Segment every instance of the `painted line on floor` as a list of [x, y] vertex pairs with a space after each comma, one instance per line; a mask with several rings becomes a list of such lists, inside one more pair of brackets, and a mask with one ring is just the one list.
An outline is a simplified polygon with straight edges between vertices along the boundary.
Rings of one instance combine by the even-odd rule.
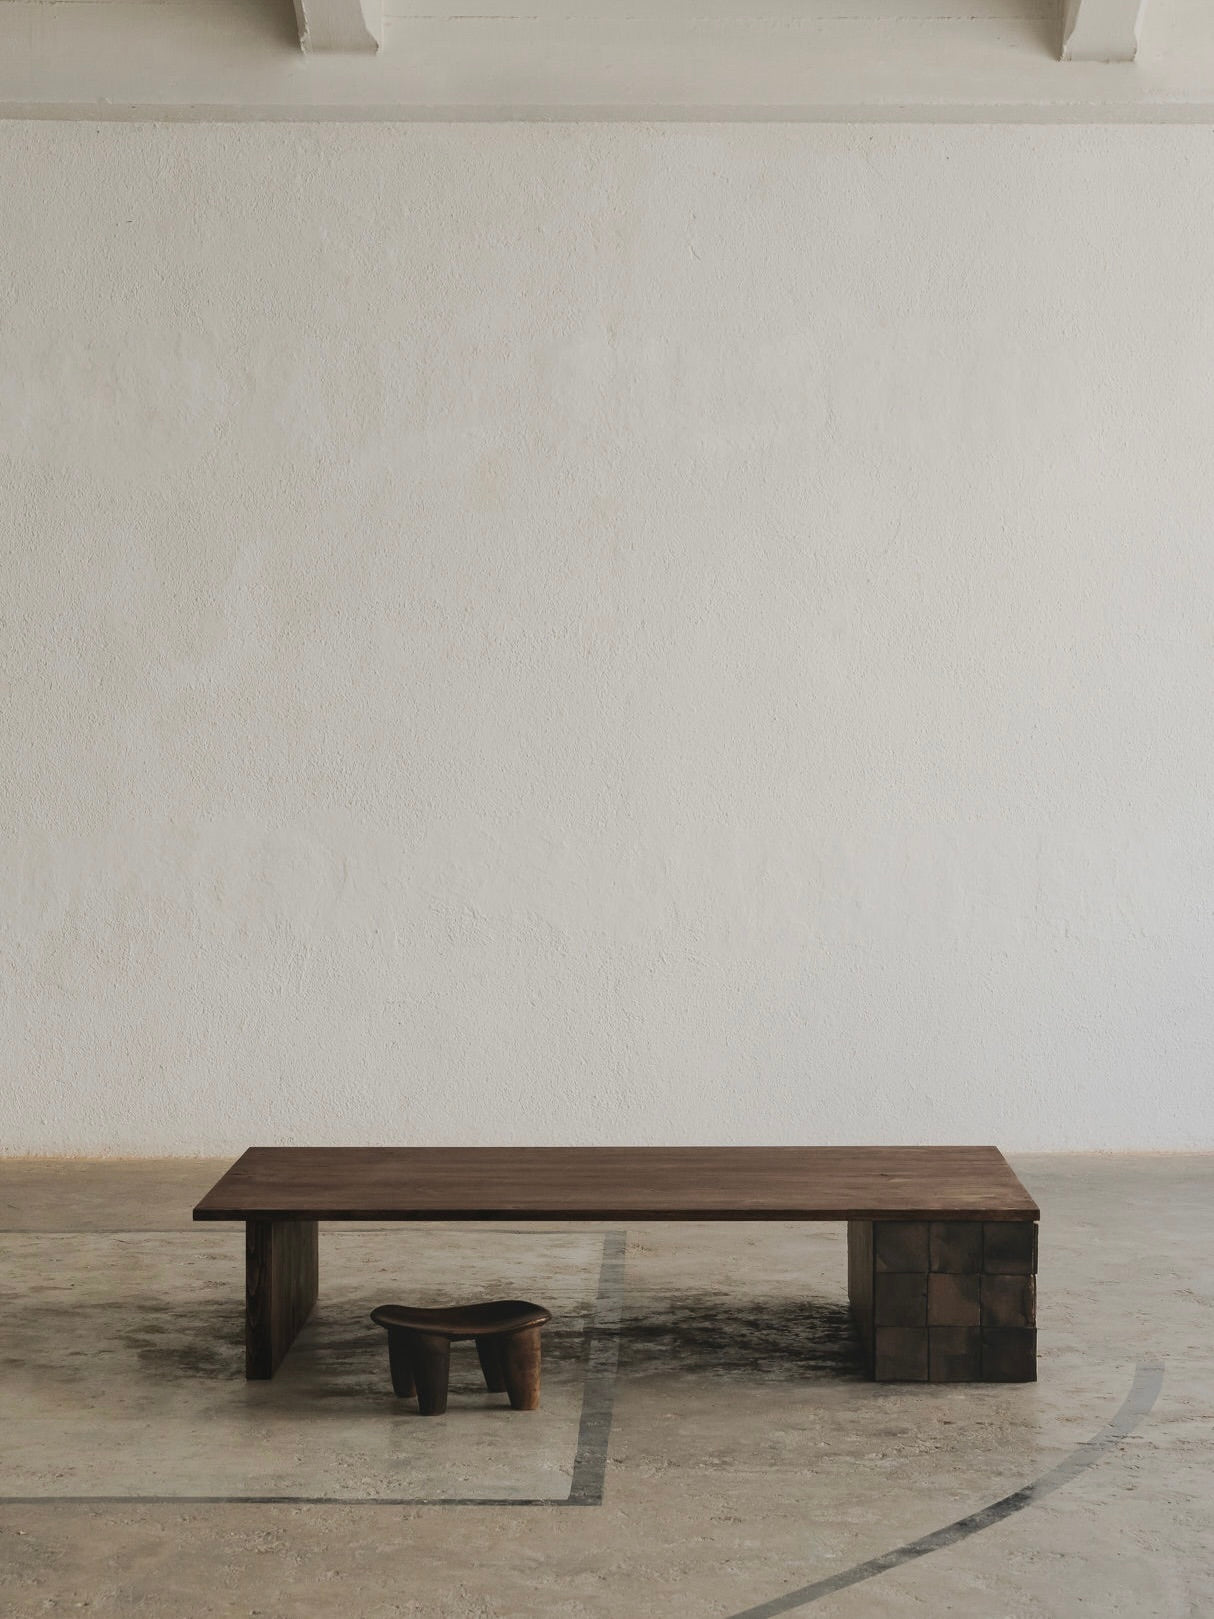
[[1162, 1363], [1148, 1360], [1138, 1364], [1129, 1392], [1115, 1415], [1097, 1434], [1083, 1442], [1041, 1477], [975, 1513], [860, 1564], [734, 1614], [728, 1619], [772, 1619], [912, 1562], [932, 1552], [950, 1547], [1028, 1507], [1040, 1502], [1101, 1460], [1119, 1442], [1129, 1436], [1153, 1407], [1161, 1389], [1164, 1375]]
[[571, 1504], [563, 1497], [349, 1497], [282, 1495], [176, 1495], [72, 1495], [0, 1496], [0, 1506], [104, 1506], [108, 1505], [151, 1506], [166, 1505], [301, 1506], [413, 1508], [428, 1509], [439, 1507], [538, 1507], [563, 1509]]
[[[595, 1506], [601, 1504], [613, 1412], [622, 1307], [627, 1231], [613, 1230], [604, 1233], [598, 1286], [590, 1324], [586, 1331], [587, 1347], [582, 1404], [570, 1489], [568, 1497], [349, 1497], [289, 1495], [0, 1495], [0, 1505], [156, 1505], [165, 1504], [216, 1505], [323, 1505], [345, 1507], [540, 1507]], [[534, 1236], [536, 1231], [508, 1229], [510, 1234]]]
[[605, 1233], [597, 1297], [591, 1325], [579, 1431], [568, 1505], [595, 1506], [602, 1504], [618, 1364], [627, 1234], [624, 1230]]

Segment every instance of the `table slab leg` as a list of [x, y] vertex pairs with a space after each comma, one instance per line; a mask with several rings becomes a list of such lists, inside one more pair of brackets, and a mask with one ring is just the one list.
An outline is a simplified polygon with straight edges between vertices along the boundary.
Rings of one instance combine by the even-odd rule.
[[1037, 1225], [1022, 1221], [875, 1221], [849, 1223], [849, 1294], [869, 1373], [879, 1381], [959, 1382], [970, 1381], [1033, 1381], [1036, 1376], [1036, 1313]]
[[271, 1379], [315, 1304], [318, 1288], [318, 1226], [315, 1220], [247, 1220], [246, 1225], [246, 1379], [255, 1380]]
[[851, 1311], [859, 1335], [866, 1373], [872, 1377], [874, 1363], [874, 1308], [873, 1221], [851, 1220], [847, 1226], [848, 1276], [848, 1292]]

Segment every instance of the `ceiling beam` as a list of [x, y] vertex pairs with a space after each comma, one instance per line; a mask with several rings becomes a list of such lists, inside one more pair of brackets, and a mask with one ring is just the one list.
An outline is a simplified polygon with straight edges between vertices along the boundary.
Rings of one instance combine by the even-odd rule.
[[1064, 0], [1063, 42], [1061, 55], [1063, 60], [1111, 62], [1134, 61], [1138, 49], [1141, 21], [1148, 0]]
[[382, 0], [294, 0], [301, 49], [306, 52], [346, 52], [373, 53], [379, 50], [382, 37]]

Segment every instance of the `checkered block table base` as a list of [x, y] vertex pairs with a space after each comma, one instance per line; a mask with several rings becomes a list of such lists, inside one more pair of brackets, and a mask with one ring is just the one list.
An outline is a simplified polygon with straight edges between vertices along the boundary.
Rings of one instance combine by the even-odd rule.
[[851, 1221], [848, 1225], [849, 1296], [873, 1377], [882, 1381], [958, 1382], [963, 1381], [1024, 1382], [1036, 1379], [1036, 1319], [1037, 1223], [1023, 1220], [987, 1221]]

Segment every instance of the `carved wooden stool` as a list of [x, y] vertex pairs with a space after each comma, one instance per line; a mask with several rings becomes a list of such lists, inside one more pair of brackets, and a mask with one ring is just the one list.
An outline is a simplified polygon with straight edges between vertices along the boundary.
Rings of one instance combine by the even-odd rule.
[[536, 1410], [540, 1404], [541, 1329], [551, 1318], [551, 1311], [526, 1301], [506, 1300], [455, 1307], [430, 1309], [386, 1304], [371, 1311], [371, 1320], [387, 1330], [390, 1366], [394, 1392], [399, 1398], [416, 1394], [421, 1415], [443, 1414], [447, 1407], [451, 1342], [473, 1339], [487, 1387], [492, 1392], [506, 1392], [513, 1410]]

